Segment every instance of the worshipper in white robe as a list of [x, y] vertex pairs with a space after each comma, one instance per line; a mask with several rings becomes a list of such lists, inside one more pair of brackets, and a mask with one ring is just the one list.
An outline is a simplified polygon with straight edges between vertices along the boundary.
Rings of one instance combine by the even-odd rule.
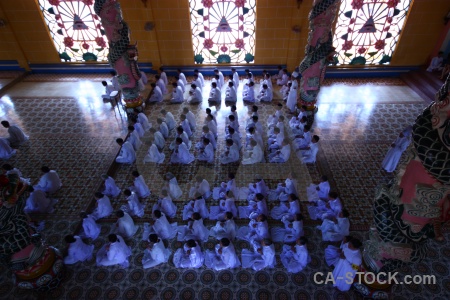
[[174, 117], [172, 113], [167, 111], [164, 109], [163, 109], [159, 112], [163, 115], [163, 119], [165, 123], [166, 123], [169, 130], [170, 131], [176, 128], [177, 122], [176, 122]]
[[161, 67], [159, 68], [160, 72], [160, 77], [166, 86], [167, 84], [168, 86], [168, 80], [166, 72], [165, 72], [163, 67]]
[[184, 101], [184, 93], [180, 86], [175, 82], [173, 82], [172, 85], [173, 88], [172, 92], [172, 96], [170, 102], [170, 103], [175, 104], [183, 103]]
[[118, 79], [118, 77], [116, 71], [115, 72], [114, 70], [110, 72], [111, 76], [112, 76], [111, 80], [110, 80], [113, 87], [115, 91], [120, 91], [121, 89]]
[[145, 132], [146, 131], [147, 131], [152, 127], [150, 122], [149, 122], [147, 117], [144, 113], [140, 112], [138, 111], [140, 110], [135, 109], [134, 111], [135, 115], [137, 115], [138, 122], [141, 124]]
[[121, 210], [116, 211], [116, 216], [118, 219], [113, 228], [112, 232], [120, 235], [124, 237], [125, 238], [131, 238], [137, 231], [139, 227], [135, 225], [133, 220], [131, 216], [127, 213]]
[[132, 216], [136, 216], [142, 218], [144, 215], [145, 204], [141, 203], [137, 194], [129, 189], [125, 189], [123, 194], [127, 197], [127, 201], [128, 205], [125, 206], [125, 205], [121, 207], [121, 211], [122, 209], [125, 213], [126, 212]]
[[332, 286], [337, 288], [341, 291], [347, 291], [351, 288], [354, 278], [360, 267], [362, 263], [362, 256], [360, 250], [362, 244], [357, 238], [352, 238], [347, 244], [343, 245], [339, 260], [336, 264], [332, 274], [335, 282]]
[[9, 137], [6, 139], [9, 141], [9, 145], [11, 145], [11, 147], [18, 147], [20, 146], [24, 143], [29, 140], [29, 137], [24, 133], [20, 127], [16, 125], [12, 125], [7, 121], [2, 121], [1, 123], [8, 131]]
[[55, 170], [50, 170], [47, 166], [43, 166], [40, 170], [44, 173], [41, 177], [38, 183], [34, 187], [35, 190], [39, 190], [43, 191], [47, 193], [54, 193], [59, 190], [62, 186], [62, 184], [60, 178], [58, 174]]
[[183, 142], [181, 138], [177, 138], [176, 141], [176, 147], [173, 152], [171, 156], [170, 163], [175, 164], [188, 164], [192, 163], [195, 159], [194, 155], [191, 154], [186, 144], [184, 143]]
[[284, 139], [281, 146], [281, 149], [277, 150], [269, 155], [269, 162], [272, 163], [284, 163], [288, 161], [290, 156], [291, 151], [291, 147], [288, 139]]
[[113, 85], [112, 84], [108, 84], [106, 81], [102, 81], [102, 84], [104, 88], [104, 94], [101, 95], [102, 99], [105, 101], [109, 101], [111, 93], [116, 91]]
[[[226, 183], [226, 192], [231, 191], [236, 199], [239, 195], [239, 188], [237, 188], [235, 178], [235, 173], [230, 172], [229, 174], [228, 172], [228, 180]], [[225, 183], [224, 181], [223, 183]]]
[[155, 267], [163, 263], [167, 263], [171, 254], [172, 253], [170, 249], [165, 248], [163, 240], [159, 238], [157, 234], [150, 234], [148, 239], [149, 243], [148, 247], [144, 251], [144, 255], [142, 261], [143, 269], [147, 269], [153, 267]]
[[303, 117], [306, 117], [306, 113], [307, 107], [304, 105], [303, 104], [300, 108], [299, 113], [297, 117], [295, 116], [292, 117], [289, 122], [290, 127], [293, 128], [298, 125]]
[[94, 245], [88, 245], [84, 243], [80, 236], [68, 235], [65, 237], [65, 241], [68, 245], [68, 255], [64, 259], [64, 264], [68, 265], [77, 263], [78, 262], [82, 262], [91, 259], [93, 255]]
[[29, 196], [26, 201], [26, 204], [24, 208], [24, 213], [53, 213], [54, 209], [54, 205], [59, 201], [56, 199], [52, 199], [47, 197], [45, 192], [41, 190], [35, 190], [32, 186], [28, 186], [28, 191], [30, 192]]
[[99, 192], [98, 191], [95, 195], [96, 203], [96, 207], [94, 211], [91, 215], [94, 220], [96, 220], [110, 216], [113, 211], [110, 200], [107, 196]]
[[148, 151], [145, 157], [144, 158], [144, 164], [150, 162], [160, 164], [164, 162], [165, 158], [165, 154], [159, 151], [158, 148], [155, 143], [151, 142], [150, 141], [150, 146]]
[[284, 132], [281, 132], [280, 128], [276, 127], [275, 127], [273, 131], [273, 134], [269, 135], [268, 140], [268, 146], [270, 151], [273, 152], [281, 148], [285, 138], [284, 136]]
[[153, 231], [159, 236], [163, 239], [172, 239], [176, 237], [177, 233], [178, 225], [175, 221], [175, 223], [170, 223], [167, 219], [166, 215], [159, 210], [156, 210], [152, 212], [155, 220], [152, 227]]
[[274, 114], [269, 116], [267, 119], [267, 126], [270, 127], [275, 127], [278, 122], [279, 118], [282, 114], [283, 105], [280, 103], [278, 103], [276, 107], [276, 110]]
[[260, 81], [260, 86], [259, 91], [260, 93], [263, 89], [263, 86], [264, 84], [268, 86], [272, 91], [273, 88], [272, 87], [271, 78], [270, 80], [270, 76], [271, 75], [267, 76], [269, 74], [265, 73], [267, 74], [263, 74], [263, 78]]
[[205, 138], [203, 140], [203, 148], [199, 150], [199, 153], [197, 157], [197, 160], [202, 161], [204, 161], [208, 163], [214, 163], [214, 148], [209, 139]]
[[237, 216], [238, 214], [237, 208], [235, 204], [235, 196], [232, 191], [227, 191], [225, 199], [221, 199], [218, 206], [210, 206], [210, 212], [209, 219], [212, 220], [216, 220], [225, 221], [227, 212], [231, 212], [233, 216]]
[[[189, 120], [188, 122], [186, 115], [182, 114], [181, 113], [180, 118], [181, 121], [179, 127], [181, 127], [186, 134], [188, 139], [189, 138], [193, 135], [192, 129], [191, 131]], [[190, 141], [189, 144], [191, 144]], [[189, 148], [191, 147], [190, 145]]]
[[177, 241], [186, 241], [192, 239], [205, 242], [208, 240], [209, 235], [209, 231], [204, 225], [200, 213], [194, 212], [189, 220], [187, 225], [178, 226], [178, 234]]
[[177, 199], [181, 197], [182, 193], [182, 191], [174, 174], [170, 172], [169, 172], [165, 174], [166, 186], [165, 188], [168, 190], [169, 194], [172, 199]]
[[250, 123], [249, 121], [246, 127], [246, 130], [248, 130], [252, 127], [254, 127], [259, 134], [263, 134], [261, 133], [264, 132], [262, 125], [259, 121], [259, 117], [257, 116], [252, 116]]
[[191, 89], [189, 92], [189, 96], [187, 100], [188, 103], [190, 104], [194, 104], [201, 103], [203, 100], [202, 92], [200, 88], [195, 85], [197, 84], [193, 84], [191, 85]]
[[271, 233], [274, 242], [279, 242], [290, 243], [294, 242], [304, 235], [303, 226], [303, 215], [299, 213], [295, 215], [295, 220], [291, 222], [285, 219], [281, 221], [285, 224], [285, 228], [275, 227], [271, 228]]
[[257, 218], [250, 221], [248, 226], [244, 226], [238, 229], [236, 237], [239, 239], [247, 241], [250, 243], [255, 251], [261, 247], [261, 241], [266, 238], [270, 238], [270, 234], [266, 215], [259, 215]]
[[175, 139], [172, 142], [169, 147], [170, 150], [174, 150], [176, 146], [176, 138], [181, 138], [188, 148], [190, 150], [192, 146], [192, 142], [190, 141], [188, 136], [186, 132], [185, 133], [182, 126], [178, 126], [176, 130], [177, 135], [176, 133]]
[[324, 219], [321, 225], [316, 227], [322, 232], [322, 241], [329, 241], [334, 242], [341, 241], [345, 236], [349, 235], [350, 225], [349, 218], [348, 220], [349, 215], [348, 211], [344, 208], [339, 214], [336, 219]]
[[183, 211], [183, 220], [186, 220], [190, 218], [195, 213], [199, 213], [201, 217], [205, 219], [209, 217], [209, 213], [208, 208], [206, 205], [205, 200], [199, 193], [196, 193], [194, 197], [196, 199], [190, 201], [184, 206]]
[[243, 101], [251, 103], [254, 103], [255, 101], [254, 83], [255, 82], [251, 82], [248, 84], [248, 88], [244, 90], [242, 94], [243, 100]]
[[177, 69], [179, 79], [183, 82], [184, 85], [187, 85], [187, 82], [185, 74], [183, 73], [181, 69]]
[[282, 70], [283, 72], [281, 78], [277, 79], [277, 85], [281, 86], [286, 85], [289, 79], [289, 77], [287, 73], [288, 73], [286, 68]]
[[201, 81], [198, 75], [196, 74], [194, 74], [194, 80], [190, 83], [192, 84], [194, 84], [201, 90], [199, 91], [203, 92], [203, 86]]
[[130, 188], [133, 191], [137, 194], [139, 198], [145, 198], [149, 196], [150, 196], [151, 192], [146, 183], [145, 184], [145, 180], [141, 174], [137, 171], [133, 171], [132, 174], [132, 175], [134, 178], [134, 187]]
[[93, 217], [83, 212], [83, 213], [79, 214], [82, 219], [82, 223], [83, 231], [82, 236], [86, 238], [91, 238], [89, 239], [95, 240], [100, 235], [101, 229], [100, 225], [96, 223]]
[[4, 159], [6, 160], [10, 158], [16, 154], [17, 152], [16, 150], [11, 148], [9, 144], [9, 141], [5, 138], [0, 138], [0, 159]]
[[117, 138], [119, 139], [116, 139], [117, 144], [121, 147], [120, 151], [115, 160], [118, 163], [130, 164], [134, 163], [134, 162], [136, 158], [136, 153], [131, 143], [127, 141], [125, 143], [122, 138]]
[[217, 138], [218, 134], [217, 128], [217, 124], [211, 115], [208, 115], [206, 118], [206, 127], [207, 125], [211, 133], [213, 133], [214, 137]]
[[140, 71], [140, 76], [141, 74], [140, 80], [139, 78], [138, 83], [140, 91], [144, 91], [145, 90], [145, 86], [148, 82], [148, 79], [144, 71]]
[[404, 130], [400, 133], [396, 140], [391, 145], [391, 147], [388, 152], [382, 163], [382, 168], [390, 173], [395, 170], [400, 160], [402, 154], [408, 147], [411, 141], [412, 126], [409, 126]]
[[196, 118], [194, 114], [188, 109], [190, 108], [184, 107], [183, 110], [183, 114], [185, 115], [190, 127], [191, 131], [195, 131], [196, 127]]
[[234, 129], [234, 131], [239, 133], [239, 122], [238, 122], [233, 114], [232, 114], [230, 115], [229, 115], [226, 121], [225, 131], [227, 135], [229, 134], [229, 130], [228, 130], [230, 127]]
[[158, 210], [165, 214], [167, 216], [171, 218], [175, 217], [177, 209], [176, 205], [173, 203], [172, 198], [171, 198], [167, 189], [163, 189], [161, 192], [162, 197], [160, 197], [154, 205], [153, 207], [153, 211]]
[[314, 220], [318, 219], [322, 220], [328, 218], [336, 218], [342, 210], [342, 205], [337, 193], [332, 191], [328, 195], [328, 199], [326, 202], [321, 200], [312, 203], [312, 205], [308, 206], [308, 210], [310, 215], [310, 218]]
[[326, 201], [328, 198], [328, 194], [330, 191], [330, 185], [328, 181], [328, 177], [325, 175], [323, 175], [319, 184], [318, 185], [312, 184], [307, 188], [307, 193], [308, 201], [316, 201], [320, 199], [321, 200]]
[[148, 100], [148, 102], [153, 103], [158, 103], [163, 101], [163, 95], [162, 91], [160, 87], [155, 84], [157, 83], [151, 83], [151, 85], [152, 89], [150, 93], [150, 97]]
[[263, 86], [263, 90], [261, 91], [257, 97], [258, 101], [265, 102], [271, 102], [273, 98], [273, 92], [265, 83]]
[[145, 131], [140, 123], [139, 123], [137, 118], [135, 117], [131, 117], [130, 121], [132, 126], [133, 126], [139, 137], [140, 138], [144, 137]]
[[[247, 73], [247, 77], [244, 82], [243, 91], [243, 93], [247, 92], [248, 89], [253, 87], [255, 83], [254, 80], [252, 73], [249, 71], [245, 73]], [[251, 84], [253, 81], [253, 85]]]
[[237, 231], [237, 227], [233, 219], [233, 214], [229, 211], [225, 213], [225, 220], [219, 221], [210, 230], [210, 235], [218, 239], [225, 237], [231, 240], [232, 241], [235, 239]]
[[260, 146], [255, 140], [251, 140], [250, 145], [251, 143], [252, 148], [249, 150], [245, 150], [243, 158], [241, 164], [246, 165], [258, 163], [262, 162], [264, 159], [264, 153]]
[[256, 271], [259, 271], [265, 268], [274, 268], [276, 262], [275, 253], [275, 249], [274, 245], [271, 240], [267, 238], [261, 241], [261, 247], [254, 252], [247, 249], [243, 249], [241, 254], [242, 262], [242, 268], [251, 268]]
[[292, 84], [291, 84], [288, 95], [286, 105], [289, 110], [291, 113], [295, 113], [296, 112], [297, 96], [297, 89], [292, 86]]
[[253, 219], [257, 217], [258, 215], [263, 214], [267, 216], [268, 214], [267, 204], [263, 194], [257, 193], [254, 200], [249, 200], [249, 202], [247, 206], [239, 206], [239, 210], [238, 208], [240, 218], [248, 218]]
[[201, 150], [205, 149], [204, 139], [207, 138], [212, 145], [214, 150], [216, 149], [216, 147], [217, 143], [213, 133], [211, 131], [210, 133], [209, 127], [205, 125], [205, 126], [202, 127], [202, 135], [200, 138], [199, 142], [197, 142], [195, 147], [196, 147], [197, 150]]
[[237, 69], [233, 68], [231, 70], [232, 72], [233, 84], [236, 90], [236, 92], [239, 87], [240, 80], [239, 75], [236, 70]]
[[203, 264], [204, 260], [204, 256], [199, 245], [195, 240], [191, 239], [186, 242], [183, 248], [179, 248], [174, 254], [173, 258], [173, 262], [176, 268], [200, 268]]
[[283, 115], [281, 115], [276, 118], [273, 119], [273, 123], [269, 124], [268, 125], [269, 129], [268, 132], [268, 136], [269, 136], [274, 133], [274, 129], [277, 128], [279, 128], [282, 133], [284, 134], [284, 121], [285, 119]]
[[280, 256], [281, 257], [281, 261], [283, 265], [288, 273], [298, 273], [302, 271], [311, 260], [306, 245], [308, 241], [306, 237], [300, 237], [296, 242], [296, 244], [292, 246], [288, 245], [283, 245], [283, 250]]
[[229, 139], [231, 139], [233, 142], [233, 144], [237, 145], [237, 146], [239, 150], [243, 147], [242, 146], [241, 140], [240, 133], [233, 128], [232, 127], [228, 127], [228, 132], [226, 136], [225, 135], [226, 140]]
[[343, 246], [353, 239], [353, 237], [349, 235], [344, 237], [339, 248], [333, 245], [328, 245], [324, 252], [325, 252], [325, 260], [328, 266], [336, 266], [340, 259], [340, 255], [342, 251]]
[[277, 188], [269, 191], [268, 198], [269, 201], [277, 200], [284, 201], [288, 201], [288, 199], [291, 194], [298, 195], [295, 187], [295, 183], [294, 180], [291, 174], [284, 182], [277, 185]]
[[194, 72], [195, 75], [197, 75], [201, 83], [202, 88], [204, 85], [205, 80], [203, 74], [201, 72], [200, 73], [198, 69], [195, 69]]
[[185, 85], [182, 79], [177, 76], [175, 76], [175, 79], [178, 87], [180, 87], [183, 93], [184, 94], [186, 90], [185, 87]]
[[298, 123], [297, 121], [291, 122], [294, 117], [291, 119], [290, 123], [291, 133], [291, 137], [295, 138], [297, 136], [303, 136], [304, 130], [304, 128], [307, 124], [307, 120], [306, 116], [303, 116]]
[[226, 141], [226, 149], [225, 153], [223, 153], [220, 159], [220, 163], [222, 164], [226, 164], [233, 163], [239, 161], [240, 157], [239, 149], [238, 145], [234, 144], [233, 140], [229, 139], [227, 140]]
[[215, 69], [214, 72], [214, 74], [219, 76], [219, 83], [220, 87], [223, 87], [225, 83], [224, 78], [224, 76], [222, 72], [217, 69]]
[[215, 247], [214, 251], [207, 250], [205, 253], [205, 266], [216, 271], [219, 271], [227, 269], [232, 269], [241, 266], [241, 264], [235, 250], [234, 246], [228, 238], [224, 237], [220, 241]]
[[301, 135], [295, 136], [294, 143], [296, 149], [299, 150], [303, 150], [309, 147], [311, 142], [311, 138], [310, 127], [309, 125], [305, 125], [304, 127], [303, 134]]
[[160, 152], [161, 152], [165, 145], [165, 139], [162, 133], [154, 128], [151, 128], [150, 131], [151, 137], [153, 137], [153, 144], [155, 144]]
[[129, 125], [131, 126], [128, 126], [128, 136], [127, 141], [132, 145], [134, 150], [137, 152], [142, 145], [142, 141], [141, 143], [138, 133], [135, 130], [134, 126], [133, 125]]
[[272, 211], [271, 212], [271, 217], [274, 219], [279, 220], [284, 219], [290, 221], [294, 220], [296, 214], [300, 213], [300, 205], [298, 199], [298, 197], [294, 194], [290, 194], [288, 198], [288, 201], [281, 201], [280, 199], [280, 205], [273, 207]]
[[231, 102], [236, 103], [237, 101], [237, 92], [233, 82], [229, 82], [225, 92], [225, 102]]
[[[261, 176], [257, 174], [255, 177], [255, 183], [253, 183], [249, 184], [247, 194], [247, 200], [251, 201], [255, 199], [255, 195], [259, 193], [266, 197], [268, 193], [269, 189]], [[241, 188], [242, 191], [246, 188]]]
[[96, 259], [97, 266], [106, 266], [119, 265], [123, 268], [127, 268], [129, 265], [128, 257], [132, 255], [131, 248], [125, 242], [123, 238], [119, 235], [113, 234], [109, 234], [108, 239], [109, 243], [106, 244], [98, 251]]
[[432, 59], [429, 66], [426, 70], [428, 71], [426, 72], [440, 71], [438, 70], [442, 69], [443, 57], [444, 53], [441, 51], [439, 51], [437, 56], [432, 58]]
[[196, 176], [196, 181], [193, 187], [192, 186], [189, 192], [189, 197], [191, 198], [195, 198], [197, 194], [198, 195], [199, 195], [205, 199], [208, 199], [211, 195], [211, 191], [209, 182], [205, 179], [199, 176]]
[[276, 80], [281, 79], [284, 73], [283, 70], [282, 66], [278, 66], [278, 73], [272, 76], [273, 79]]
[[162, 95], [168, 94], [166, 93], [168, 92], [167, 89], [166, 84], [164, 82], [160, 77], [159, 75], [155, 75], [156, 84], [160, 89], [162, 93]]
[[317, 154], [319, 150], [319, 145], [318, 143], [320, 139], [319, 136], [315, 135], [312, 138], [311, 142], [308, 147], [303, 150], [298, 151], [300, 155], [301, 153], [301, 159], [302, 163], [306, 164], [309, 163], [315, 163], [316, 161]]

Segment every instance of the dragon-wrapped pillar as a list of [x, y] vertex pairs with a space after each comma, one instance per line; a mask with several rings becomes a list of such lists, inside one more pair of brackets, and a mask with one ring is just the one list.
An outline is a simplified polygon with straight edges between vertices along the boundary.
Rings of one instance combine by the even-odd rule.
[[140, 94], [139, 81], [141, 74], [137, 64], [138, 54], [137, 45], [130, 45], [130, 31], [128, 26], [122, 17], [122, 12], [118, 1], [114, 0], [95, 0], [94, 9], [96, 13], [100, 18], [109, 42], [109, 49], [108, 60], [111, 66], [118, 73], [118, 80], [121, 87], [126, 109], [128, 114], [132, 114], [135, 108], [143, 110], [143, 100]]

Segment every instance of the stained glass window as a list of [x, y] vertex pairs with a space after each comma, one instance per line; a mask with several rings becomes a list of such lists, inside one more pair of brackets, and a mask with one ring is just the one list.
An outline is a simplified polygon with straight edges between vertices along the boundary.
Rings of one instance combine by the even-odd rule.
[[333, 45], [336, 49], [337, 54], [334, 58], [334, 64], [364, 65], [377, 64], [389, 64], [395, 49], [410, 6], [411, 0], [342, 0], [340, 8], [334, 36]]
[[234, 63], [232, 64], [246, 63], [250, 63], [254, 62], [255, 48], [256, 1], [257, 0], [189, 0], [190, 8], [192, 35], [194, 55], [194, 62], [201, 64]]
[[99, 18], [95, 13], [93, 7], [94, 0], [39, 0], [39, 4], [53, 40], [56, 48], [62, 61], [71, 62], [100, 61], [107, 61], [108, 47], [107, 40]]

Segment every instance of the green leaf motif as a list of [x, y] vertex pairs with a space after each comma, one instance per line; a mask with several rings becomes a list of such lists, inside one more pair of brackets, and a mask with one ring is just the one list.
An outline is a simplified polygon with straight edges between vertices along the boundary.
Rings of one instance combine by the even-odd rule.
[[210, 54], [214, 56], [218, 54], [219, 53], [212, 50], [209, 50]]
[[377, 54], [379, 52], [377, 51], [376, 52], [372, 52], [366, 53], [371, 57]]
[[249, 11], [249, 9], [245, 7], [243, 7], [243, 13], [244, 15], [248, 13]]
[[235, 49], [237, 50], [231, 50], [231, 52], [236, 54], [240, 52], [242, 50], [238, 49]]
[[50, 7], [47, 11], [51, 14], [55, 14], [53, 7]]
[[76, 48], [70, 48], [72, 51], [77, 52], [80, 50]]
[[203, 9], [199, 9], [198, 11], [197, 9], [197, 13], [202, 16], [204, 15], [204, 10]]
[[103, 48], [95, 48], [95, 50], [99, 51], [99, 52], [105, 49]]
[[350, 53], [345, 53], [343, 54], [347, 57], [350, 57], [354, 55]]

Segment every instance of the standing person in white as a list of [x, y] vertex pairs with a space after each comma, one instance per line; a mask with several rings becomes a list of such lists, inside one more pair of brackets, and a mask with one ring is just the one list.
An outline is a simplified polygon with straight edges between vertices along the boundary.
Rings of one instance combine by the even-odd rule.
[[236, 90], [236, 92], [239, 87], [240, 79], [239, 80], [239, 75], [236, 70], [235, 68], [230, 69], [232, 70], [233, 80], [234, 86]]
[[382, 168], [391, 174], [396, 168], [403, 152], [407, 149], [411, 141], [412, 126], [409, 127], [402, 131], [397, 138], [391, 145], [391, 147], [388, 152], [382, 163]]
[[119, 235], [113, 234], [109, 234], [108, 239], [109, 243], [106, 244], [98, 251], [96, 260], [97, 266], [110, 266], [118, 264], [123, 268], [127, 268], [129, 265], [128, 257], [131, 256], [131, 249], [125, 242], [123, 238]]
[[40, 170], [44, 173], [41, 177], [37, 185], [34, 186], [34, 189], [43, 191], [47, 193], [54, 193], [62, 187], [62, 184], [60, 179], [59, 176], [56, 171], [52, 170], [48, 167], [47, 166], [43, 166]]

